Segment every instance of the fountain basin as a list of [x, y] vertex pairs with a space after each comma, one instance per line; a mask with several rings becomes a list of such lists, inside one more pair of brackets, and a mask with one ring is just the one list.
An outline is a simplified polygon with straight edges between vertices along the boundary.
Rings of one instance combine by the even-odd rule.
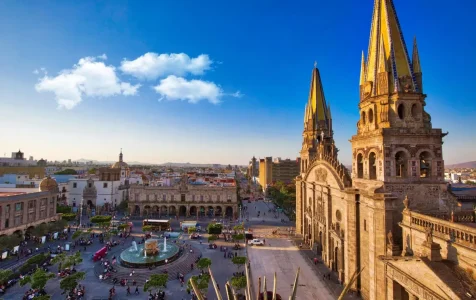
[[[164, 252], [164, 243], [154, 239], [149, 239], [143, 244], [137, 245], [137, 250], [132, 246], [123, 251], [120, 255], [120, 261], [122, 265], [126, 267], [137, 268], [144, 268], [153, 266], [157, 266], [165, 264], [165, 259], [169, 263], [178, 258], [180, 250], [178, 246], [173, 243], [166, 243]], [[153, 255], [145, 254], [144, 247], [146, 250], [149, 245], [153, 245], [157, 247], [158, 253]]]

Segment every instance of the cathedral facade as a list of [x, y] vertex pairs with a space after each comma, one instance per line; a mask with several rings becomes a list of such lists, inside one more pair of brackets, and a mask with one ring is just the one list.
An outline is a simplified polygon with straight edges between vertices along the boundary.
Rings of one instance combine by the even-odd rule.
[[362, 53], [360, 84], [360, 96], [356, 98], [360, 114], [356, 134], [351, 138], [352, 166], [350, 171], [340, 163], [334, 142], [331, 110], [326, 101], [319, 71], [315, 66], [312, 73], [309, 98], [305, 108], [300, 174], [296, 179], [296, 231], [314, 251], [321, 255], [324, 263], [337, 274], [344, 283], [348, 283], [353, 274], [362, 271], [351, 287], [360, 293], [364, 299], [459, 299], [469, 292], [450, 280], [443, 280], [442, 273], [453, 274], [459, 267], [473, 270], [476, 265], [476, 230], [464, 224], [464, 218], [456, 219], [456, 215], [464, 215], [444, 181], [443, 138], [446, 134], [432, 127], [430, 115], [426, 112], [422, 73], [416, 39], [413, 44], [412, 57], [408, 52], [392, 0], [375, 0], [367, 57]]

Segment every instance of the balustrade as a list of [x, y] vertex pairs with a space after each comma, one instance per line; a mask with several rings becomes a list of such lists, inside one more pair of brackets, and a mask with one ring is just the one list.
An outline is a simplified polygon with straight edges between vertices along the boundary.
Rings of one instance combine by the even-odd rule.
[[[426, 228], [431, 227], [435, 237], [437, 237], [455, 242], [467, 247], [476, 248], [476, 228], [453, 222], [443, 219], [414, 212], [411, 212], [411, 227], [415, 227], [424, 231]], [[459, 220], [473, 220], [471, 221], [458, 221], [461, 222], [474, 222], [474, 215], [470, 216], [464, 212], [459, 212], [452, 215]]]

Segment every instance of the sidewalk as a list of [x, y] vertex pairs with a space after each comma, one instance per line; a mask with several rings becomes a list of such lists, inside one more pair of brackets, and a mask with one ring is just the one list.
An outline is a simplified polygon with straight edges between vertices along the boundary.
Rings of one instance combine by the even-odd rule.
[[[313, 268], [318, 276], [325, 284], [330, 292], [338, 298], [345, 287], [340, 283], [336, 273], [332, 271], [324, 264], [321, 256], [315, 254], [311, 249], [307, 248], [305, 249], [300, 249], [299, 251], [302, 256], [305, 257], [309, 264], [313, 266]], [[361, 299], [360, 297], [354, 294], [349, 293], [342, 299]], [[304, 241], [300, 239], [295, 239], [293, 242], [298, 248], [300, 243], [304, 243]], [[314, 264], [314, 258], [317, 257], [318, 261], [317, 265]], [[325, 275], [330, 274], [330, 279], [324, 279]]]

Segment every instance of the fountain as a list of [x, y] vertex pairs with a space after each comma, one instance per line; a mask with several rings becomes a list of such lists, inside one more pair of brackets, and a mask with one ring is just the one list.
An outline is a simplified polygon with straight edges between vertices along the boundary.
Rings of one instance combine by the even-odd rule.
[[167, 263], [164, 261], [171, 262], [179, 256], [179, 247], [172, 243], [167, 243], [165, 238], [163, 243], [156, 239], [148, 239], [142, 244], [137, 245], [137, 243], [133, 242], [131, 247], [123, 251], [120, 255], [120, 260], [122, 265], [127, 267], [136, 268], [155, 266], [161, 265]]

